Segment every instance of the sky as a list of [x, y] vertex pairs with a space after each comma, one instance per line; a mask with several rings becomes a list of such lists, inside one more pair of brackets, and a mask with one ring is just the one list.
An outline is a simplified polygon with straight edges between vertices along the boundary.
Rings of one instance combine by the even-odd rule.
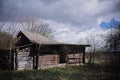
[[100, 23], [100, 25], [99, 26], [104, 29], [108, 29], [113, 28], [119, 25], [120, 23], [120, 21], [117, 20], [113, 18], [114, 19], [112, 19], [108, 22], [104, 22], [104, 21]]
[[120, 21], [120, 0], [0, 0], [0, 21], [4, 21], [3, 17], [12, 17], [14, 18], [15, 16], [20, 17], [30, 17], [28, 16], [36, 17], [43, 20], [44, 21], [49, 24], [49, 25], [54, 32], [52, 32], [56, 35], [54, 35], [55, 39], [61, 42], [76, 43], [87, 44], [88, 41], [86, 41], [87, 38], [91, 36], [95, 35], [96, 40], [98, 40], [99, 44], [103, 43], [101, 39], [101, 36], [107, 34], [107, 30], [108, 32], [110, 28], [108, 28], [111, 24], [113, 20], [116, 22]]

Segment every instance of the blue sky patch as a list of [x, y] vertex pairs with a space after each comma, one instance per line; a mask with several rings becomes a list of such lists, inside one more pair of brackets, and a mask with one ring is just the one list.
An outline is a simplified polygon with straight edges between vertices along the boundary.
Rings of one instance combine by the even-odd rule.
[[119, 21], [114, 18], [112, 19], [108, 22], [102, 21], [104, 22], [101, 22], [99, 26], [104, 29], [114, 28], [115, 27], [119, 25], [120, 23], [120, 21]]

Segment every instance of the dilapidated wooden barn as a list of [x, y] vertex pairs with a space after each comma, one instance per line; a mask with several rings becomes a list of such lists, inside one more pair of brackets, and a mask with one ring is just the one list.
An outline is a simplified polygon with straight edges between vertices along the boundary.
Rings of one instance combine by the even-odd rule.
[[49, 38], [42, 35], [36, 33], [32, 33], [27, 31], [20, 31], [17, 36], [18, 40], [16, 43], [16, 48], [13, 49], [14, 52], [12, 54], [14, 55], [12, 55], [14, 59], [12, 60], [13, 66], [14, 69], [12, 70], [19, 69], [36, 69], [43, 68], [49, 66], [54, 66], [65, 63], [66, 64], [68, 65], [77, 64], [85, 63], [85, 48], [91, 45], [83, 45], [73, 44], [69, 44], [61, 43]]

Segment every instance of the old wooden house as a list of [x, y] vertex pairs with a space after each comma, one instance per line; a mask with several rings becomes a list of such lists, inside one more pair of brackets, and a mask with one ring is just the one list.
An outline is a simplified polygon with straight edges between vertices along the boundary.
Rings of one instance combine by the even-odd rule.
[[69, 65], [74, 64], [78, 64], [85, 63], [85, 48], [91, 45], [85, 45], [73, 44], [69, 44], [61, 43], [49, 38], [42, 35], [36, 33], [32, 33], [27, 31], [20, 31], [17, 36], [18, 40], [16, 43], [16, 48], [12, 51], [15, 51], [12, 53], [14, 53], [12, 58], [14, 58], [12, 63], [13, 63], [13, 67], [14, 69], [12, 70], [21, 69], [36, 69], [43, 68], [49, 66], [54, 66], [65, 63], [65, 64]]

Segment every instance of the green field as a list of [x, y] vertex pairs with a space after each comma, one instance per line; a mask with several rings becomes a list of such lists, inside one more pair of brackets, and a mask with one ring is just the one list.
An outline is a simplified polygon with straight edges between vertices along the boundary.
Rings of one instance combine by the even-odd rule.
[[101, 80], [105, 78], [106, 76], [106, 74], [109, 75], [108, 73], [105, 73], [102, 68], [104, 66], [97, 64], [92, 65], [84, 64], [86, 65], [78, 66], [71, 67], [59, 68], [53, 68], [41, 70], [31, 70], [15, 71], [4, 71], [2, 72], [1, 70], [0, 76], [0, 80]]

